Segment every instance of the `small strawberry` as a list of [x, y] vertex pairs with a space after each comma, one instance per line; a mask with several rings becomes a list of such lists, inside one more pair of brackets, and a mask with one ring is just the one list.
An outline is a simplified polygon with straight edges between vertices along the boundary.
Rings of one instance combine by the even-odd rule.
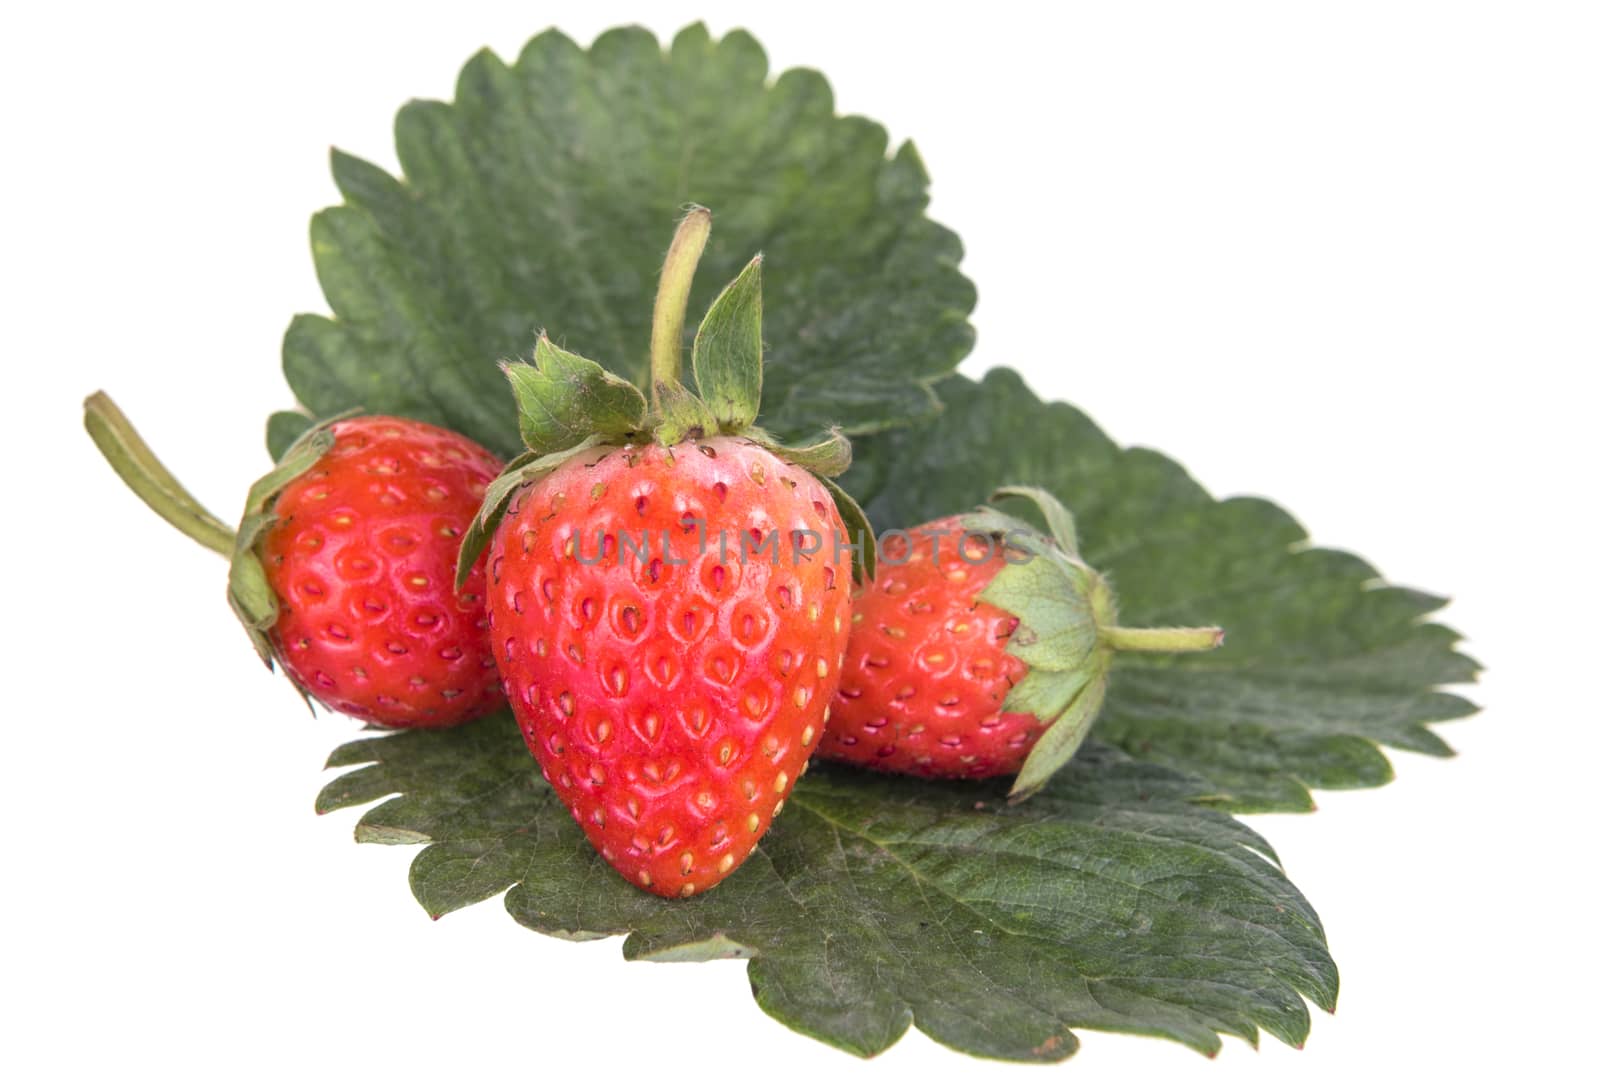
[[663, 273], [652, 359], [656, 406], [649, 410], [639, 390], [540, 336], [532, 364], [507, 365], [530, 450], [495, 483], [461, 554], [470, 563], [491, 535], [489, 600], [494, 650], [510, 703], [541, 770], [603, 858], [634, 884], [663, 896], [687, 897], [711, 888], [747, 859], [784, 803], [822, 733], [849, 631], [851, 559], [845, 525], [866, 528], [858, 508], [818, 473], [838, 473], [848, 464], [848, 442], [836, 435], [813, 447], [786, 450], [752, 425], [759, 403], [761, 353], [759, 258], [714, 302], [694, 341], [695, 397], [677, 381], [682, 309], [710, 217], [698, 208], [684, 220]]
[[1111, 660], [1116, 651], [1196, 652], [1221, 645], [1219, 628], [1129, 629], [1119, 627], [1110, 585], [1080, 559], [1071, 516], [1044, 490], [1015, 487], [995, 495], [1028, 497], [1040, 506], [1054, 538], [1044, 536], [1027, 523], [986, 508], [885, 535], [878, 577], [856, 597], [844, 671], [819, 755], [879, 770], [950, 779], [1018, 775], [1011, 794], [1016, 801], [1034, 792], [1076, 752], [1103, 703]]
[[501, 699], [489, 643], [481, 563], [458, 593], [454, 581], [456, 551], [500, 462], [466, 437], [424, 423], [385, 416], [347, 417], [313, 428], [287, 452], [277, 468], [253, 486], [238, 534], [204, 510], [159, 463], [108, 397], [99, 392], [86, 402], [86, 425], [111, 464], [145, 502], [185, 533], [231, 558], [229, 599], [269, 668], [276, 659], [304, 695], [363, 721], [394, 727], [442, 727], [464, 722], [497, 706]]

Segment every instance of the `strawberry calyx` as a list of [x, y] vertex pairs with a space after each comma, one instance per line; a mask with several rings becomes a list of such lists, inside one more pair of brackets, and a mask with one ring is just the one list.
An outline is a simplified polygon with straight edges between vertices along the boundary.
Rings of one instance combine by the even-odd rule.
[[[228, 600], [262, 662], [272, 671], [277, 651], [268, 633], [278, 622], [280, 601], [271, 587], [257, 548], [261, 538], [280, 520], [272, 510], [278, 495], [289, 485], [314, 467], [335, 445], [334, 424], [361, 412], [354, 408], [317, 422], [302, 433], [284, 452], [275, 467], [251, 485], [229, 557]], [[301, 690], [309, 705], [311, 699]]]
[[1005, 563], [978, 597], [1017, 618], [1017, 626], [1006, 642], [1006, 651], [1028, 665], [1027, 675], [1008, 692], [1002, 711], [1035, 715], [1046, 727], [1018, 773], [1009, 795], [1013, 803], [1037, 792], [1078, 750], [1103, 706], [1113, 658], [1120, 651], [1195, 653], [1222, 645], [1222, 628], [1124, 628], [1118, 624], [1115, 596], [1107, 580], [1081, 559], [1073, 516], [1052, 494], [1036, 487], [999, 488], [990, 499], [1021, 498], [1033, 503], [1048, 526], [1043, 533], [1029, 522], [985, 506], [960, 518], [967, 536], [986, 536], [1000, 543]]
[[757, 254], [711, 304], [695, 333], [691, 351], [692, 390], [682, 380], [683, 325], [693, 276], [710, 234], [711, 214], [704, 207], [692, 206], [680, 222], [663, 265], [652, 322], [650, 396], [596, 362], [558, 346], [541, 330], [531, 360], [501, 364], [518, 404], [519, 431], [528, 451], [512, 460], [490, 488], [463, 540], [456, 567], [459, 585], [491, 539], [514, 494], [595, 445], [701, 445], [714, 436], [739, 437], [816, 476], [828, 491], [848, 532], [861, 543], [861, 561], [853, 563], [857, 579], [870, 579], [876, 567], [876, 540], [862, 510], [834, 480], [851, 462], [850, 441], [834, 428], [812, 443], [790, 447], [754, 424], [760, 409], [762, 378], [762, 256]]

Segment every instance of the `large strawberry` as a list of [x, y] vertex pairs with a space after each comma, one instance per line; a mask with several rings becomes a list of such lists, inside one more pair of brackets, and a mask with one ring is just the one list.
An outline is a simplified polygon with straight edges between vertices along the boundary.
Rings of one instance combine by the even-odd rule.
[[397, 727], [442, 727], [472, 719], [501, 703], [498, 678], [493, 668], [481, 564], [457, 590], [454, 569], [461, 540], [501, 462], [468, 438], [425, 423], [384, 416], [340, 418], [310, 429], [251, 490], [238, 534], [203, 509], [156, 459], [108, 397], [99, 392], [86, 402], [86, 425], [108, 460], [146, 503], [183, 532], [230, 558], [229, 599], [267, 666], [278, 660], [300, 691], [329, 707], [371, 723]]
[[542, 772], [605, 860], [632, 882], [662, 896], [689, 896], [710, 888], [745, 861], [776, 816], [822, 734], [848, 635], [852, 566], [848, 522], [858, 535], [866, 526], [854, 504], [823, 477], [848, 465], [848, 443], [838, 434], [808, 448], [786, 449], [754, 426], [761, 376], [759, 257], [714, 303], [695, 337], [693, 361], [698, 397], [678, 383], [678, 354], [688, 282], [710, 223], [698, 208], [685, 219], [663, 272], [652, 351], [653, 407], [636, 388], [540, 336], [532, 364], [508, 365], [530, 451], [497, 481], [461, 557], [469, 563], [491, 532], [489, 604], [496, 656], [510, 703]]
[[996, 494], [1032, 499], [1052, 530], [1048, 537], [1025, 522], [987, 508], [884, 535], [877, 579], [857, 596], [845, 666], [819, 755], [885, 771], [955, 779], [1017, 775], [1012, 797], [1023, 798], [1035, 791], [1077, 751], [1104, 700], [1112, 657], [1119, 651], [1204, 651], [1222, 643], [1218, 628], [1131, 629], [1118, 626], [1113, 593], [1105, 579], [1080, 559], [1072, 517], [1043, 490], [1016, 486]]

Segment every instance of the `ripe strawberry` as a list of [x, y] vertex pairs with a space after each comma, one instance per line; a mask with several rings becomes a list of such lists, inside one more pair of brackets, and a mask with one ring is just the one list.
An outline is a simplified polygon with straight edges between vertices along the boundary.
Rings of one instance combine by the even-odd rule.
[[367, 721], [395, 727], [444, 727], [474, 718], [497, 706], [501, 698], [489, 643], [482, 565], [476, 567], [458, 594], [453, 583], [459, 541], [501, 464], [491, 453], [464, 437], [426, 423], [369, 415], [334, 423], [332, 447], [306, 472], [281, 489], [272, 505], [275, 523], [263, 533], [258, 549], [280, 610], [270, 637], [286, 672], [299, 687], [329, 707]]
[[[528, 745], [551, 784], [604, 858], [635, 883], [659, 894], [688, 896], [714, 885], [748, 857], [802, 772], [821, 732], [842, 661], [850, 611], [849, 558], [829, 551], [845, 530], [823, 485], [766, 450], [738, 439], [714, 436], [696, 445], [591, 448], [517, 495], [490, 549], [490, 605], [496, 661]], [[746, 550], [762, 545], [777, 558], [741, 558], [741, 531]], [[821, 551], [794, 558], [820, 541]]]
[[303, 694], [364, 721], [395, 727], [443, 727], [474, 718], [502, 702], [489, 644], [481, 562], [458, 593], [451, 582], [460, 541], [501, 463], [469, 439], [425, 423], [383, 416], [348, 418], [313, 427], [288, 450], [276, 468], [252, 487], [238, 534], [203, 508], [162, 465], [108, 396], [98, 392], [85, 402], [85, 425], [112, 467], [152, 509], [188, 536], [231, 559], [228, 598], [268, 667], [277, 659]]
[[[761, 353], [759, 256], [712, 304], [694, 340], [695, 395], [678, 382], [682, 322], [689, 281], [710, 225], [708, 213], [696, 208], [682, 223], [662, 274], [652, 345], [652, 406], [635, 387], [540, 336], [532, 364], [507, 365], [529, 451], [495, 481], [461, 550], [463, 568], [488, 544], [493, 647], [509, 701], [541, 770], [603, 858], [633, 883], [662, 896], [689, 897], [718, 883], [748, 857], [783, 805], [823, 730], [849, 631], [851, 559], [845, 523], [861, 535], [866, 522], [852, 501], [823, 478], [848, 466], [849, 444], [838, 433], [811, 447], [785, 449], [753, 424], [759, 405]], [[873, 559], [869, 532], [860, 545], [863, 568]]]
[[1016, 487], [996, 494], [1028, 497], [1039, 504], [1056, 537], [1046, 538], [1026, 523], [987, 509], [934, 521], [884, 538], [878, 577], [855, 598], [852, 633], [829, 727], [818, 755], [884, 771], [950, 779], [1020, 774], [1012, 794], [1019, 799], [1034, 791], [1077, 750], [1103, 701], [1111, 658], [1116, 650], [1196, 651], [1220, 645], [1221, 629], [1124, 629], [1117, 626], [1114, 598], [1105, 580], [1079, 559], [1071, 516], [1048, 493]]

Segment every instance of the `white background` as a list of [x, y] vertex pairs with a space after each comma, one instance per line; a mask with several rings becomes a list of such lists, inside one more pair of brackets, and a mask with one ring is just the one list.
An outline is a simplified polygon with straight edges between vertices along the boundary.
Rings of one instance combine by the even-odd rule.
[[[1, 34], [4, 124], [5, 597], [4, 898], [1, 1074], [14, 1081], [156, 1074], [165, 1079], [513, 1080], [651, 1072], [713, 1080], [1043, 1078], [1339, 1081], [1515, 1073], [1524, 1079], [1575, 1079], [1594, 1008], [1595, 611], [1595, 365], [1600, 356], [1600, 31], [1591, 4], [1467, 3], [968, 5], [698, 3], [49, 5], [12, 8]], [[866, 113], [917, 142], [933, 177], [933, 215], [961, 232], [981, 295], [971, 372], [1016, 365], [1040, 392], [1084, 405], [1118, 439], [1171, 451], [1217, 494], [1265, 493], [1295, 511], [1319, 542], [1367, 555], [1393, 580], [1455, 596], [1446, 616], [1485, 664], [1480, 716], [1442, 728], [1461, 754], [1451, 762], [1394, 754], [1398, 781], [1379, 791], [1321, 794], [1318, 814], [1256, 818], [1324, 919], [1344, 980], [1337, 1017], [1317, 1013], [1306, 1050], [1231, 1041], [1214, 1062], [1169, 1043], [1086, 1032], [1076, 1060], [1052, 1071], [978, 1063], [913, 1034], [867, 1063], [789, 1033], [750, 1004], [741, 964], [624, 965], [616, 942], [571, 945], [518, 930], [494, 902], [430, 923], [404, 886], [410, 850], [352, 845], [353, 814], [312, 816], [322, 759], [355, 725], [307, 713], [254, 659], [222, 601], [222, 565], [146, 513], [97, 459], [78, 425], [81, 396], [106, 386], [203, 500], [230, 518], [265, 461], [259, 422], [291, 401], [277, 369], [280, 334], [294, 311], [324, 311], [305, 240], [309, 212], [337, 199], [325, 167], [330, 143], [392, 167], [390, 118], [408, 96], [448, 97], [459, 64], [484, 43], [506, 56], [551, 22], [582, 41], [645, 10], [660, 34], [703, 16], [717, 33], [748, 25], [780, 68], [806, 63], [829, 74], [841, 111]]]

